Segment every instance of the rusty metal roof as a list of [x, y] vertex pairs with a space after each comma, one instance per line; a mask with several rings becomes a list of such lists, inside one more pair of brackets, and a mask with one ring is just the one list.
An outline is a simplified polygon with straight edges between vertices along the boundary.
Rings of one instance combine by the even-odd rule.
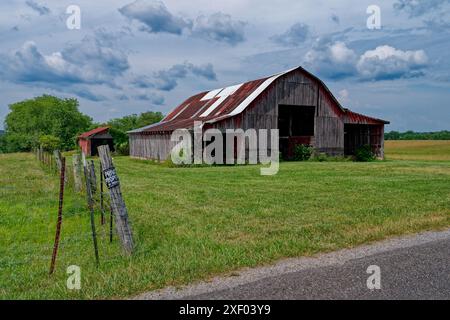
[[109, 127], [101, 127], [94, 129], [87, 132], [81, 134], [78, 138], [83, 138], [85, 139], [90, 137], [96, 134], [98, 134], [109, 130]]
[[367, 116], [359, 113], [354, 112], [348, 109], [345, 109], [344, 119], [344, 123], [347, 124], [374, 124], [372, 125], [381, 124], [389, 124], [390, 122], [388, 121], [372, 117]]
[[[244, 83], [200, 93], [189, 98], [182, 103], [168, 114], [161, 122], [127, 132], [129, 133], [146, 133], [171, 132], [175, 130], [184, 128], [188, 129], [193, 127], [195, 121], [200, 121], [204, 123], [211, 123], [220, 121], [224, 119], [238, 115], [242, 112], [262, 93], [278, 78], [295, 70], [301, 70], [314, 79], [327, 91], [343, 115], [347, 112], [340, 104], [321, 80], [301, 67], [297, 67], [269, 77], [251, 81]], [[347, 117], [350, 119], [357, 119], [357, 114], [352, 113]], [[362, 116], [366, 118], [364, 121], [374, 120], [383, 121], [378, 119]]]

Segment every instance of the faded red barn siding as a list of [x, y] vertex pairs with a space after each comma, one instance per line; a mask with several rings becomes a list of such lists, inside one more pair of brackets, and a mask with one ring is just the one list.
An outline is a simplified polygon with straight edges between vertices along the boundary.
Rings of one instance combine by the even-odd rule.
[[90, 140], [86, 139], [79, 139], [79, 145], [82, 151], [85, 155], [90, 155], [90, 151], [91, 147], [90, 144]]

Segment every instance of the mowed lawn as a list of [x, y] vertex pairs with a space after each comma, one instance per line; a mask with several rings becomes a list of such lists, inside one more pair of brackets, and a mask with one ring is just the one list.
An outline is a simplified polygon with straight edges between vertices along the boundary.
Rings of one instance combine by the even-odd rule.
[[389, 159], [404, 160], [450, 160], [450, 140], [389, 140], [385, 142], [386, 157]]
[[[62, 231], [62, 244], [55, 275], [48, 275], [58, 204], [58, 184], [56, 176], [42, 170], [32, 154], [0, 155], [0, 298], [114, 298], [131, 297], [142, 292], [172, 285], [180, 285], [222, 274], [232, 274], [234, 270], [270, 263], [282, 258], [309, 255], [355, 246], [393, 236], [450, 227], [450, 163], [445, 161], [379, 161], [370, 163], [328, 162], [281, 163], [280, 172], [275, 176], [259, 176], [259, 166], [183, 168], [170, 168], [124, 157], [115, 157], [115, 164], [123, 187], [122, 191], [128, 207], [137, 246], [134, 256], [129, 259], [120, 255], [120, 248], [115, 234], [113, 245], [108, 243], [108, 225], [100, 226], [98, 212], [96, 217], [100, 247], [100, 268], [95, 267], [89, 224], [89, 218], [84, 195], [75, 195], [71, 189], [67, 190]], [[81, 266], [82, 278], [81, 290], [69, 291], [66, 286], [66, 268], [70, 265]]]

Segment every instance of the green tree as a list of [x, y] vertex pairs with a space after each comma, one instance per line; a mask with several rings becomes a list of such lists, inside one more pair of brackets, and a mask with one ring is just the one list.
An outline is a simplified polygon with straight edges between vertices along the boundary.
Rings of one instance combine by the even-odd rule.
[[105, 124], [110, 127], [110, 133], [114, 139], [114, 143], [116, 147], [116, 151], [120, 154], [128, 154], [129, 150], [128, 139], [127, 131], [128, 131], [156, 123], [163, 119], [163, 114], [159, 112], [148, 111], [140, 114], [139, 115], [135, 114], [125, 116], [121, 118], [112, 119]]
[[393, 131], [385, 133], [385, 139], [388, 140], [450, 140], [450, 131], [443, 130], [445, 131], [431, 132], [421, 132], [407, 131], [402, 133], [395, 131]]
[[79, 102], [75, 99], [62, 99], [48, 95], [44, 95], [36, 98], [14, 103], [9, 106], [10, 112], [5, 119], [6, 134], [4, 138], [7, 152], [28, 151], [39, 145], [39, 137], [46, 135], [50, 135], [60, 140], [60, 147], [64, 150], [68, 150], [74, 147], [77, 135], [82, 132], [86, 131], [92, 124], [92, 119], [78, 111]]
[[61, 145], [61, 142], [59, 138], [52, 135], [42, 135], [39, 139], [39, 143], [45, 151], [52, 152], [55, 150], [60, 149]]
[[163, 113], [159, 112], [148, 111], [140, 114], [141, 115], [134, 114], [125, 116], [121, 118], [112, 119], [106, 124], [111, 128], [110, 132], [114, 139], [116, 145], [122, 144], [128, 142], [128, 136], [126, 132], [135, 129], [156, 123], [163, 119]]

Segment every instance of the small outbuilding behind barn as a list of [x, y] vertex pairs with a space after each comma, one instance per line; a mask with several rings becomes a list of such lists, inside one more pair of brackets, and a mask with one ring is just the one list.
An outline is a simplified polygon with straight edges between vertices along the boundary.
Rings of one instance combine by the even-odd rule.
[[171, 133], [177, 129], [193, 129], [195, 120], [203, 123], [202, 130], [213, 128], [223, 132], [227, 129], [279, 129], [279, 150], [284, 158], [291, 159], [296, 145], [302, 144], [311, 146], [319, 153], [325, 153], [332, 156], [353, 155], [360, 146], [369, 145], [378, 158], [384, 158], [384, 126], [390, 122], [350, 111], [341, 105], [321, 80], [301, 67], [293, 69], [268, 77], [228, 87], [200, 93], [189, 98], [171, 112], [159, 123], [138, 129], [129, 132], [130, 146], [130, 156], [138, 158], [164, 160], [168, 158], [175, 142], [171, 141]]
[[78, 137], [78, 143], [83, 153], [87, 156], [95, 156], [99, 154], [97, 150], [98, 146], [105, 145], [109, 145], [110, 150], [114, 152], [114, 147], [113, 138], [109, 132], [109, 127], [100, 127], [89, 131], [82, 134]]

